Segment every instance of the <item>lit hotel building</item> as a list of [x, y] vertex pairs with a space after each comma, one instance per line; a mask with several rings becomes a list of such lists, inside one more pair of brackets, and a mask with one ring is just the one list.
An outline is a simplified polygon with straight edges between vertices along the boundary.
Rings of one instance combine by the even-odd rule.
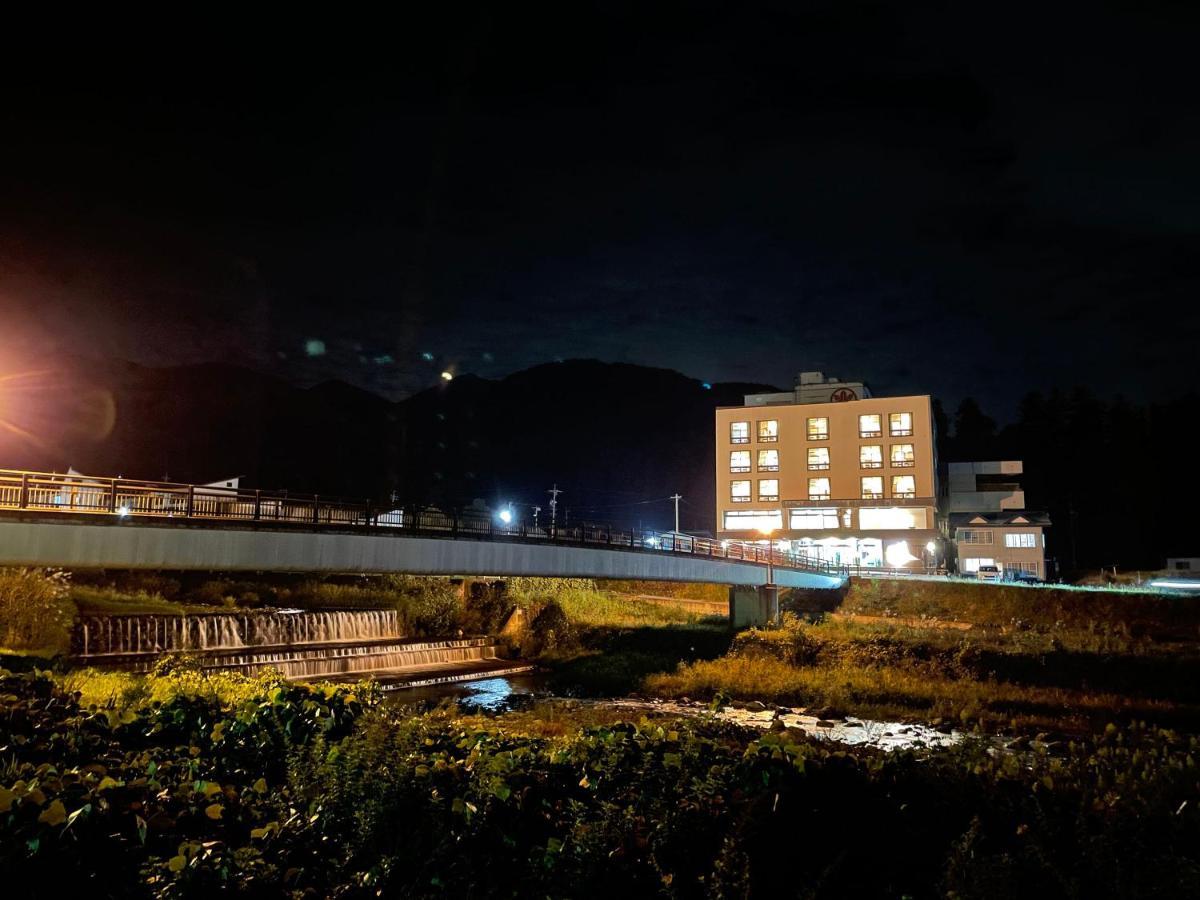
[[874, 398], [864, 384], [827, 379], [821, 373], [801, 372], [793, 392], [747, 395], [744, 406], [716, 409], [716, 526], [720, 538], [758, 540], [766, 530], [788, 550], [840, 564], [876, 567], [920, 567], [934, 562], [926, 548], [932, 540], [940, 549], [936, 519], [936, 481], [935, 436], [929, 395]]

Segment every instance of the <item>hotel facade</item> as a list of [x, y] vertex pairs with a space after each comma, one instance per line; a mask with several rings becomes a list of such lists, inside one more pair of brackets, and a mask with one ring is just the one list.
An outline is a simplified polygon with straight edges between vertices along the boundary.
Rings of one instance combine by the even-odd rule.
[[765, 530], [787, 550], [842, 565], [873, 567], [921, 567], [942, 562], [936, 518], [937, 493], [934, 425], [929, 395], [873, 398], [864, 384], [827, 379], [820, 373], [801, 373], [793, 392], [747, 395], [743, 406], [716, 409], [716, 528], [719, 538], [760, 541]]

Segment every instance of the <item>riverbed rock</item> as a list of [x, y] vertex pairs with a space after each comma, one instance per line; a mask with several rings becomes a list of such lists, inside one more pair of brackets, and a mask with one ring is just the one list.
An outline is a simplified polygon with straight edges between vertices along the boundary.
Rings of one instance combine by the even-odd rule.
[[728, 704], [732, 708], [738, 710], [743, 710], [747, 708], [746, 703], [743, 701], [734, 699]]
[[761, 712], [766, 711], [767, 707], [763, 702], [755, 700], [745, 704], [744, 709], [753, 712]]
[[782, 706], [777, 706], [775, 711], [777, 715], [783, 716], [784, 715], [789, 715], [793, 713], [793, 711], [791, 708]]
[[1015, 738], [1011, 741], [1007, 743], [1006, 748], [1013, 751], [1019, 751], [1028, 750], [1030, 745], [1030, 738], [1026, 735], [1022, 735]]
[[841, 709], [831, 706], [826, 706], [808, 710], [809, 714], [814, 716], [819, 719], [834, 720], [840, 720], [845, 719], [845, 714]]
[[861, 722], [847, 721], [843, 723], [843, 728], [862, 728], [863, 726]]
[[781, 719], [776, 718], [770, 723], [769, 730], [773, 732], [781, 732], [786, 730], [786, 726]]
[[826, 728], [831, 728], [836, 727], [836, 723], [832, 721], [824, 719], [819, 719], [816, 723], [817, 727]]

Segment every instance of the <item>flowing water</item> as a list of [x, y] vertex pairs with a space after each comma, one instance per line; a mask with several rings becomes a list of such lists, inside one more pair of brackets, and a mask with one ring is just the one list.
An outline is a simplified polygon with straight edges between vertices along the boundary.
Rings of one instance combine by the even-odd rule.
[[404, 637], [396, 610], [321, 611], [280, 610], [257, 613], [217, 613], [197, 615], [114, 615], [81, 617], [75, 636], [75, 659], [85, 664], [111, 666], [134, 671], [148, 671], [163, 653], [187, 652], [207, 669], [248, 672], [269, 666], [294, 679], [379, 677], [388, 686], [449, 681], [474, 673], [509, 672], [521, 667], [519, 661], [501, 661], [497, 643], [487, 636], [442, 640], [416, 640]]

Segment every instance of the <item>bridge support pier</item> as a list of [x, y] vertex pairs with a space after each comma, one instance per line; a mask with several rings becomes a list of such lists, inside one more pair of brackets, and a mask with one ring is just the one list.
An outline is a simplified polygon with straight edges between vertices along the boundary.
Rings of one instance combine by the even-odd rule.
[[732, 586], [729, 591], [729, 614], [731, 623], [735, 628], [760, 627], [779, 620], [779, 585], [769, 585], [746, 586], [742, 585]]

